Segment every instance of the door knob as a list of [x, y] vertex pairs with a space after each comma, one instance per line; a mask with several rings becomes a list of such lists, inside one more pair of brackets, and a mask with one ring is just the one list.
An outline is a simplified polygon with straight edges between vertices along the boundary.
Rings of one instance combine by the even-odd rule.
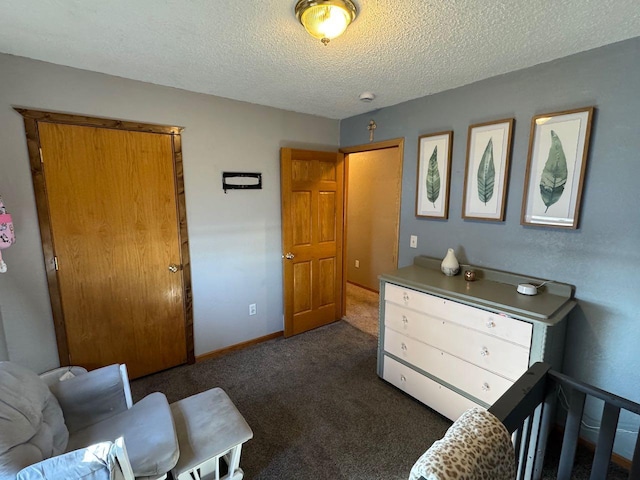
[[181, 268], [178, 265], [174, 264], [170, 264], [168, 267], [168, 270], [173, 273], [175, 273]]
[[296, 256], [293, 253], [289, 252], [287, 253], [282, 257], [287, 259], [290, 260], [292, 259]]

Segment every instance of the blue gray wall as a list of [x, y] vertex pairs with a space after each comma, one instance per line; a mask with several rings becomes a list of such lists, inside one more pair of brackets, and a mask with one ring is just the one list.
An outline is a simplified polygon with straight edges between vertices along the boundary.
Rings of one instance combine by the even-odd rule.
[[[409, 265], [416, 253], [443, 258], [449, 246], [455, 248], [459, 258], [469, 263], [575, 284], [579, 306], [569, 319], [564, 368], [569, 374], [625, 397], [640, 402], [640, 195], [640, 37], [630, 40], [383, 109], [341, 121], [341, 147], [368, 143], [367, 123], [373, 118], [377, 122], [376, 141], [400, 137], [405, 137], [405, 150], [401, 214], [399, 266]], [[531, 119], [533, 115], [594, 105], [596, 109], [579, 226], [577, 231], [520, 226], [520, 216]], [[467, 134], [468, 125], [508, 117], [516, 118], [505, 223], [470, 221], [461, 219]], [[444, 130], [454, 130], [449, 219], [445, 221], [418, 219], [414, 213], [418, 135]], [[626, 433], [620, 431], [621, 453], [630, 454]], [[637, 430], [637, 422], [624, 417], [620, 428]], [[409, 249], [409, 236], [418, 234], [418, 249]], [[600, 417], [594, 408], [589, 415]]]

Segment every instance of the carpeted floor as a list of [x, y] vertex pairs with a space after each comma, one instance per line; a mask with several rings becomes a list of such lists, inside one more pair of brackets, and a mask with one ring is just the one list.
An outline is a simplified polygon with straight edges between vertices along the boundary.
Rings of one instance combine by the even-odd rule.
[[217, 358], [155, 374], [132, 382], [134, 400], [154, 391], [164, 392], [171, 402], [218, 385], [228, 393], [253, 430], [254, 438], [243, 447], [241, 463], [246, 479], [369, 479], [389, 479], [406, 480], [413, 463], [433, 442], [444, 434], [450, 422], [381, 380], [376, 376], [376, 356], [377, 338], [342, 321], [286, 340], [277, 339]]
[[379, 326], [379, 294], [351, 283], [347, 283], [346, 310], [346, 315], [345, 320], [358, 329], [377, 337]]
[[[377, 336], [358, 329], [344, 320], [288, 339], [277, 339], [192, 365], [179, 367], [133, 381], [132, 390], [135, 401], [154, 391], [164, 392], [169, 403], [216, 386], [223, 387], [254, 431], [254, 437], [243, 448], [241, 463], [246, 479], [330, 479], [341, 480], [374, 479], [407, 480], [412, 464], [434, 441], [442, 437], [451, 422], [378, 378], [376, 374]], [[592, 455], [579, 447], [572, 479], [588, 479]], [[545, 468], [543, 480], [554, 480], [559, 448], [553, 441], [548, 450], [549, 465]], [[613, 465], [607, 479], [627, 479], [628, 473]]]

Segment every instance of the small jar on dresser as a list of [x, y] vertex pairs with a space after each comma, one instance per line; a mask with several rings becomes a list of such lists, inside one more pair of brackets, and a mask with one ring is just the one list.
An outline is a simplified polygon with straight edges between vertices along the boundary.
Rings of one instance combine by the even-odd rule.
[[380, 276], [380, 321], [378, 353], [378, 375], [385, 380], [452, 420], [456, 420], [466, 409], [476, 406], [488, 407], [500, 397], [531, 364], [540, 361], [548, 362], [556, 370], [561, 370], [567, 315], [576, 305], [573, 286], [556, 282], [547, 283], [535, 296], [522, 295], [515, 290], [519, 283], [541, 284], [544, 280], [486, 268], [474, 267], [477, 281], [469, 282], [462, 276], [445, 276], [440, 272], [440, 259], [418, 256], [412, 265]]

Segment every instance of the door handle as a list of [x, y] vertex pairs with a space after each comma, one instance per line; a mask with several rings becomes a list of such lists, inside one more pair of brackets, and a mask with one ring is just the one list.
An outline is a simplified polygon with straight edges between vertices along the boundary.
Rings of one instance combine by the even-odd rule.
[[284, 255], [283, 254], [283, 258], [287, 258], [285, 259], [290, 260], [294, 258], [296, 256], [293, 253], [289, 252]]
[[173, 264], [171, 264], [168, 266], [168, 270], [173, 273], [177, 273], [178, 271], [181, 267], [179, 265]]

